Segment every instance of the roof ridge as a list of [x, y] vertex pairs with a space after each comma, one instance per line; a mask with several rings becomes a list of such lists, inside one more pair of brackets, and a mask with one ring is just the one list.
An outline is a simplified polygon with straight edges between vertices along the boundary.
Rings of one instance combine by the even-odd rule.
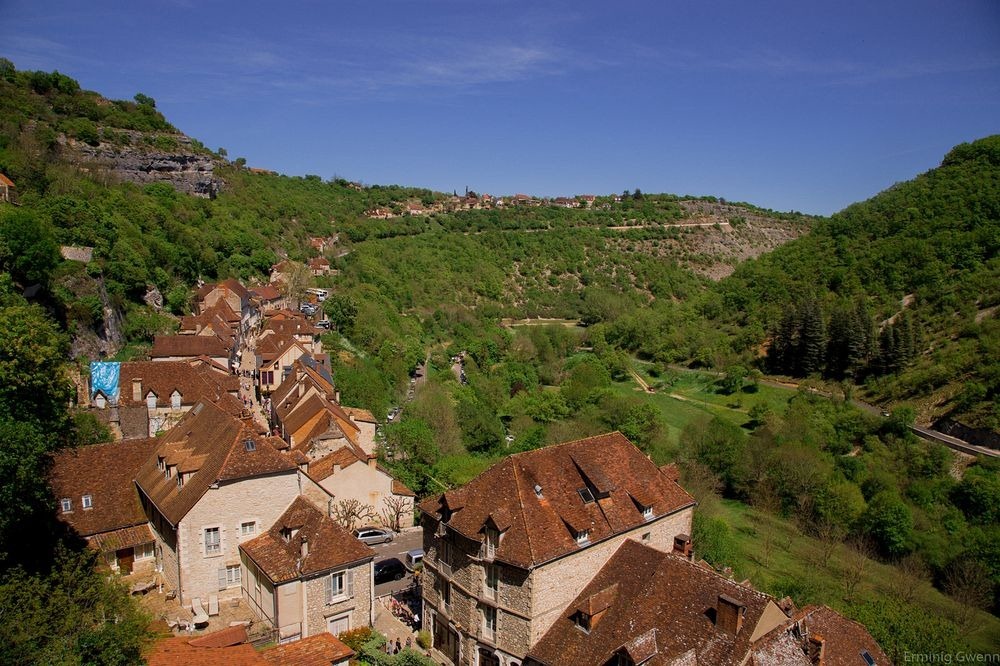
[[589, 440], [610, 436], [617, 434], [622, 436], [625, 440], [631, 442], [619, 429], [612, 431], [568, 441], [552, 444], [535, 449], [514, 453], [507, 457], [507, 459], [518, 457], [527, 456], [535, 453], [539, 451], [545, 451]]
[[[517, 465], [511, 462], [514, 479], [514, 483], [518, 500], [518, 514], [523, 526], [526, 527], [527, 523], [524, 508], [524, 503], [522, 498], [520, 481], [517, 469]], [[525, 536], [531, 561], [535, 561], [535, 555], [533, 546], [531, 541], [530, 530], [523, 529]], [[509, 456], [505, 461], [512, 461], [514, 456]]]

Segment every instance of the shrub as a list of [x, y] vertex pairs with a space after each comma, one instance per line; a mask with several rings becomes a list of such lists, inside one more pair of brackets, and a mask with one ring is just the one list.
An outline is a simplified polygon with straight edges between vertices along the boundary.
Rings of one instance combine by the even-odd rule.
[[418, 631], [416, 641], [419, 646], [424, 649], [429, 649], [431, 645], [431, 636], [429, 631], [425, 630]]

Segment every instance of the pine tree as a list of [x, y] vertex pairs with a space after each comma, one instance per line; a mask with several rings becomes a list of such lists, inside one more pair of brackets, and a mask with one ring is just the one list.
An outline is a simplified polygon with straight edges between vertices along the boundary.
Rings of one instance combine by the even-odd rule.
[[801, 309], [801, 328], [798, 361], [798, 375], [806, 376], [820, 371], [823, 366], [826, 347], [826, 331], [821, 307], [817, 301], [811, 299], [806, 301]]

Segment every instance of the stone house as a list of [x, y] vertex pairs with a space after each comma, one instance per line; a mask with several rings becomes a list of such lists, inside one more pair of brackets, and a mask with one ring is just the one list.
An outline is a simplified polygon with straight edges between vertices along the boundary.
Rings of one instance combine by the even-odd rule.
[[57, 502], [57, 516], [101, 554], [101, 562], [112, 570], [126, 574], [146, 570], [152, 573], [154, 566], [154, 538], [134, 487], [135, 475], [157, 445], [156, 439], [141, 439], [125, 442], [99, 444], [60, 451], [54, 455], [49, 481]]
[[12, 180], [4, 174], [0, 172], [0, 202], [15, 204], [17, 203], [16, 186]]
[[[715, 666], [813, 666], [817, 664], [864, 664], [866, 652], [873, 665], [890, 663], [877, 644], [861, 626], [822, 606], [797, 614], [786, 601], [783, 607], [771, 596], [754, 589], [748, 582], [738, 583], [714, 571], [707, 563], [692, 560], [689, 541], [680, 538], [673, 552], [664, 552], [635, 541], [626, 540], [562, 613], [541, 639], [533, 646], [523, 664], [533, 666], [602, 666], [606, 664], [639, 664], [659, 666], [678, 664], [711, 664]], [[497, 664], [496, 660], [480, 660], [479, 664]]]
[[326, 632], [336, 635], [354, 628], [370, 626], [374, 623], [374, 592], [373, 569], [374, 550], [360, 542], [307, 499], [298, 496], [267, 531], [239, 545], [242, 567], [247, 573], [242, 582], [242, 596], [258, 616], [277, 630], [279, 643], [292, 641]]
[[258, 370], [258, 385], [262, 394], [270, 394], [279, 386], [290, 371], [294, 362], [304, 355], [309, 355], [310, 351], [307, 347], [290, 335], [273, 334], [261, 338], [257, 345], [256, 352], [256, 366]]
[[267, 313], [287, 307], [287, 301], [276, 284], [271, 283], [251, 289], [252, 298], [256, 301], [258, 308], [266, 318]]
[[329, 274], [331, 269], [330, 262], [324, 257], [317, 257], [309, 260], [308, 263], [309, 268], [312, 275], [317, 277]]
[[308, 465], [307, 475], [338, 500], [354, 500], [371, 508], [374, 514], [369, 522], [379, 524], [396, 530], [413, 526], [415, 493], [404, 484], [392, 476], [390, 472], [378, 464], [376, 455], [367, 455], [356, 447], [345, 446]]
[[237, 280], [230, 278], [215, 284], [206, 284], [196, 292], [196, 299], [198, 306], [198, 311], [202, 313], [223, 299], [232, 310], [240, 315], [240, 334], [244, 336], [254, 323], [258, 314], [253, 304], [249, 290]]
[[153, 345], [148, 353], [151, 360], [156, 362], [173, 361], [184, 361], [204, 357], [227, 368], [231, 367], [234, 353], [233, 343], [213, 334], [209, 335], [158, 335], [154, 337]]
[[266, 316], [261, 329], [260, 340], [264, 340], [271, 335], [290, 336], [303, 345], [314, 356], [322, 353], [322, 344], [319, 338], [322, 332], [310, 323], [302, 314], [289, 311], [274, 311], [270, 316]]
[[238, 545], [271, 526], [285, 508], [304, 490], [299, 466], [293, 458], [277, 450], [268, 439], [261, 436], [250, 426], [208, 402], [200, 402], [184, 416], [176, 426], [157, 440], [156, 448], [139, 469], [135, 480], [144, 512], [152, 528], [156, 543], [156, 563], [169, 587], [175, 590], [183, 606], [193, 599], [228, 598], [240, 596], [242, 571]]
[[511, 455], [465, 485], [421, 503], [424, 536], [423, 623], [433, 636], [434, 656], [451, 664], [520, 666], [532, 645], [539, 640], [626, 539], [638, 540], [660, 550], [671, 551], [676, 537], [690, 534], [694, 499], [618, 432]]
[[[91, 387], [91, 405], [100, 412], [108, 411], [107, 418], [101, 418], [118, 429], [124, 438], [151, 437], [174, 426], [194, 405], [203, 400], [211, 402], [233, 416], [240, 416], [244, 408], [239, 399], [239, 379], [231, 374], [222, 374], [213, 369], [210, 364], [202, 362], [170, 361], [166, 362], [135, 361], [119, 363], [119, 391], [117, 395], [106, 395], [103, 389]], [[118, 414], [109, 414], [116, 406]]]

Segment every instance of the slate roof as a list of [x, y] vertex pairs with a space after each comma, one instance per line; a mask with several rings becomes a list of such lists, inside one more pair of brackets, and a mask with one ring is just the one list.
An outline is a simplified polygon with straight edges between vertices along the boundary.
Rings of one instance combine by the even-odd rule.
[[[298, 496], [268, 531], [249, 541], [242, 543], [239, 547], [265, 574], [274, 585], [317, 574], [353, 563], [358, 563], [372, 560], [376, 552], [359, 541], [346, 529], [328, 517], [304, 497]], [[308, 542], [308, 552], [304, 559], [300, 556], [303, 538]], [[286, 528], [297, 532], [286, 541], [282, 534]]]
[[355, 652], [332, 634], [326, 633], [320, 633], [300, 640], [267, 649], [260, 653], [267, 663], [276, 666], [327, 666], [355, 656]]
[[169, 335], [165, 336], [155, 336], [153, 344], [149, 352], [150, 358], [167, 357], [197, 357], [201, 356], [218, 357], [229, 357], [229, 349], [224, 341], [217, 336], [187, 335]]
[[[740, 664], [749, 652], [751, 636], [772, 600], [769, 596], [725, 578], [714, 571], [675, 554], [661, 552], [632, 540], [626, 540], [568, 608], [529, 652], [529, 656], [548, 666], [597, 666], [607, 663], [619, 650], [627, 653], [634, 659], [643, 658], [649, 666], [664, 666], [677, 663], [723, 666]], [[721, 594], [743, 605], [745, 609], [742, 629], [735, 635], [715, 625], [714, 618]], [[573, 617], [580, 609], [595, 605], [594, 599], [599, 599], [594, 612], [606, 609], [597, 621], [593, 621], [589, 633], [579, 630]]]
[[[72, 501], [72, 513], [62, 513], [59, 507], [59, 518], [65, 521], [84, 537], [144, 524], [148, 522], [136, 494], [133, 480], [158, 443], [156, 439], [150, 438], [87, 446], [61, 451], [53, 456], [53, 463], [49, 478], [56, 501], [68, 496]], [[91, 495], [93, 502], [92, 509], [82, 509], [82, 497], [85, 493]]]
[[[492, 467], [462, 487], [424, 501], [419, 508], [432, 520], [440, 520], [445, 511], [452, 511], [448, 526], [470, 539], [482, 541], [488, 519], [503, 533], [495, 559], [523, 568], [529, 568], [581, 549], [575, 538], [578, 531], [588, 531], [591, 544], [647, 523], [641, 507], [652, 506], [654, 519], [695, 504], [695, 500], [675, 482], [662, 473], [648, 458], [619, 432], [615, 432], [512, 455]], [[586, 502], [578, 491], [588, 488], [596, 501]]]
[[[157, 440], [158, 445], [139, 470], [136, 480], [138, 486], [172, 524], [176, 526], [213, 483], [222, 482], [296, 470], [296, 464], [286, 456], [278, 451], [250, 426], [208, 402], [199, 402], [181, 420], [176, 426]], [[163, 457], [166, 463], [190, 470], [192, 474], [178, 489], [175, 473], [168, 479], [158, 467], [158, 457]], [[253, 451], [248, 451], [245, 443], [248, 439], [254, 442]]]

